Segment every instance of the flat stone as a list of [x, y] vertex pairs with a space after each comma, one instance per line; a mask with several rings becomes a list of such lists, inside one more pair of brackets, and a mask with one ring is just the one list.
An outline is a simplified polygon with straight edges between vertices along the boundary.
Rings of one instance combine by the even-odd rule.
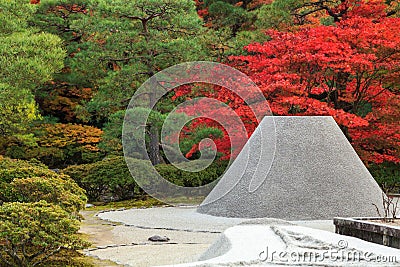
[[154, 242], [168, 242], [170, 239], [168, 237], [164, 236], [155, 235], [150, 237], [149, 236], [148, 240]]

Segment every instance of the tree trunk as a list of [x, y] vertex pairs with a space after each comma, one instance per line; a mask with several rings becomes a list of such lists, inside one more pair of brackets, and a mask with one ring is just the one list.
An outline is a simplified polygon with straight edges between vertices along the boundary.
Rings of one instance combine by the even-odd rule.
[[157, 165], [157, 164], [161, 163], [160, 153], [159, 144], [159, 137], [158, 128], [152, 125], [149, 125], [149, 139], [150, 137], [149, 146], [149, 158], [153, 165]]
[[[149, 158], [153, 165], [157, 165], [157, 164], [161, 163], [161, 160], [159, 144], [159, 130], [155, 123], [150, 122], [148, 126], [148, 132], [150, 141], [149, 142]], [[157, 109], [156, 104], [158, 99], [157, 98], [156, 90], [157, 86], [157, 82], [156, 77], [155, 78], [154, 76], [150, 78], [151, 86], [151, 91], [149, 95], [150, 99], [149, 104], [149, 108], [156, 111]]]

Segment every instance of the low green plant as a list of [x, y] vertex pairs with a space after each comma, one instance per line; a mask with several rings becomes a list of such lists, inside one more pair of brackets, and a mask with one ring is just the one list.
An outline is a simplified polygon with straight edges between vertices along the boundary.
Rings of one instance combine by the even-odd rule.
[[36, 266], [46, 261], [50, 257], [61, 250], [63, 248], [71, 250], [81, 249], [89, 246], [89, 243], [81, 239], [77, 232], [80, 226], [79, 221], [66, 211], [59, 206], [42, 201], [31, 203], [23, 203], [15, 202], [5, 203], [0, 206], [0, 260], [2, 266], [23, 267], [27, 267]]
[[97, 128], [89, 126], [76, 124], [48, 123], [43, 123], [31, 127], [29, 130], [32, 134], [31, 142], [24, 141], [19, 137], [8, 138], [8, 143], [4, 149], [7, 157], [26, 160], [34, 159], [38, 159], [43, 162], [48, 166], [52, 168], [64, 168], [69, 165], [76, 164], [83, 164], [96, 162], [102, 158], [105, 154], [98, 147], [103, 131]]
[[44, 165], [39, 162], [35, 161], [30, 162], [21, 160], [16, 160], [5, 158], [0, 158], [0, 201], [5, 202], [37, 202], [41, 200], [45, 200], [49, 203], [54, 203], [72, 214], [78, 215], [78, 211], [84, 208], [87, 198], [83, 189], [67, 175], [57, 173], [49, 169]]
[[[85, 189], [90, 200], [93, 201], [100, 200], [102, 197], [107, 196], [114, 200], [124, 200], [131, 199], [138, 194], [143, 194], [143, 192], [136, 183], [135, 178], [131, 175], [123, 157], [119, 156], [114, 156], [95, 163], [69, 166], [61, 172], [67, 174], [77, 182], [79, 186]], [[132, 164], [137, 164], [137, 170], [136, 175], [142, 177], [146, 177], [149, 166], [148, 166], [147, 161], [136, 159], [130, 159]]]
[[[148, 161], [132, 158], [128, 158], [134, 177], [130, 172], [123, 156], [113, 156], [92, 164], [88, 164], [69, 166], [61, 172], [66, 174], [76, 181], [78, 185], [86, 190], [88, 197], [91, 201], [100, 201], [102, 197], [107, 196], [113, 200], [125, 200], [144, 195], [143, 191], [137, 184], [135, 178], [145, 180], [147, 176], [151, 174], [152, 171]], [[184, 169], [188, 169], [194, 165], [201, 167], [203, 163], [195, 160], [190, 162], [178, 163], [176, 168], [173, 164], [160, 164], [155, 166], [156, 171], [167, 180], [179, 186], [192, 187], [201, 186], [209, 183], [219, 178], [225, 170], [227, 165], [227, 161], [217, 161], [213, 163], [205, 169], [199, 172], [194, 172], [184, 171]]]
[[377, 164], [373, 164], [369, 166], [369, 170], [377, 182], [385, 192], [392, 193], [400, 193], [400, 164], [390, 163], [386, 162], [378, 165]]
[[44, 165], [36, 160], [27, 161], [5, 158], [0, 156], [0, 266], [29, 267], [45, 264], [58, 253], [63, 250], [73, 251], [89, 246], [87, 242], [82, 239], [78, 233], [80, 220], [79, 210], [83, 208], [87, 200], [84, 190], [77, 185], [69, 176], [50, 170]]
[[205, 185], [214, 181], [220, 177], [224, 172], [227, 166], [228, 162], [226, 161], [216, 161], [209, 166], [205, 169], [197, 172], [184, 171], [187, 169], [195, 169], [200, 166], [203, 166], [203, 162], [200, 160], [194, 160], [194, 161], [178, 163], [175, 168], [175, 166], [171, 164], [160, 164], [155, 166], [158, 173], [163, 177], [169, 181], [175, 184], [180, 186], [191, 187], [195, 187]]

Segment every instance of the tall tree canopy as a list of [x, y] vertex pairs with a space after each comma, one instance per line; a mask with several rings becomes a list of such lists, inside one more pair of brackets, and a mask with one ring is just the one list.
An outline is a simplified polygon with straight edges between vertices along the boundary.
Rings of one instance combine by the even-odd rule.
[[29, 1], [21, 1], [14, 0], [10, 1], [2, 1], [0, 4], [1, 13], [0, 20], [1, 27], [0, 32], [0, 65], [2, 66], [0, 70], [0, 132], [3, 136], [8, 135], [16, 134], [22, 131], [29, 122], [37, 118], [36, 105], [33, 96], [34, 90], [41, 84], [51, 79], [53, 73], [59, 71], [62, 67], [65, 54], [62, 48], [60, 38], [51, 34], [39, 32], [34, 28], [28, 26], [28, 22], [35, 12], [36, 6], [29, 4]]
[[[105, 77], [97, 82], [98, 89], [94, 97], [85, 106], [84, 110], [89, 118], [96, 121], [103, 122], [110, 116], [116, 112], [125, 109], [137, 88], [146, 80], [159, 71], [181, 62], [207, 59], [207, 53], [202, 40], [202, 23], [196, 12], [194, 2], [189, 0], [182, 1], [174, 0], [152, 1], [146, 0], [128, 1], [100, 1], [93, 1], [91, 8], [93, 15], [85, 17], [79, 24], [75, 24], [75, 29], [82, 34], [88, 46], [94, 48], [95, 58], [90, 58], [86, 60], [96, 60], [99, 69], [106, 72]], [[157, 163], [161, 161], [159, 149], [159, 140], [158, 136], [160, 130], [157, 126], [157, 121], [162, 120], [162, 113], [172, 108], [169, 101], [163, 101], [154, 108], [155, 121], [149, 123], [148, 127], [149, 139], [149, 153], [153, 163]], [[144, 107], [149, 107], [153, 101], [150, 93], [147, 103], [143, 103]], [[85, 53], [82, 49], [80, 53]]]

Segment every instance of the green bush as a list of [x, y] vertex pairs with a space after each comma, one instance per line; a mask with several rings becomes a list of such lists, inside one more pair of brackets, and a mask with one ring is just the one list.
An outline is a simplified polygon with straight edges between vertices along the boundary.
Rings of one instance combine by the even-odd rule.
[[60, 206], [48, 203], [44, 200], [32, 203], [17, 203], [19, 202], [5, 203], [0, 206], [0, 266], [16, 266], [21, 267], [36, 266], [45, 261], [52, 255], [64, 248], [71, 250], [86, 248], [89, 244], [81, 239], [77, 233], [79, 229], [79, 221], [64, 210]]
[[48, 169], [47, 166], [36, 160], [27, 161], [21, 160], [16, 160], [5, 158], [0, 156], [0, 181], [10, 183], [13, 179], [18, 178], [27, 178], [33, 176], [37, 176], [54, 177], [57, 175], [55, 172]]
[[[75, 165], [67, 168], [61, 172], [69, 176], [77, 182], [79, 186], [85, 189], [90, 200], [93, 201], [99, 200], [105, 196], [111, 196], [115, 200], [123, 200], [130, 199], [139, 193], [143, 195], [143, 192], [137, 184], [135, 180], [130, 173], [124, 158], [120, 156], [114, 156], [92, 164]], [[180, 186], [191, 187], [199, 186], [207, 184], [213, 181], [222, 175], [227, 165], [226, 161], [217, 161], [207, 168], [199, 172], [190, 172], [181, 170], [172, 165], [166, 164], [159, 164], [154, 167], [160, 175], [169, 181]], [[130, 165], [134, 170], [136, 178], [144, 180], [150, 175], [152, 167], [148, 164], [148, 161], [130, 158]], [[201, 165], [201, 161], [193, 161], [191, 162], [177, 164], [178, 168], [187, 168], [193, 164]]]
[[[100, 200], [101, 197], [110, 196], [115, 200], [124, 200], [133, 198], [135, 194], [142, 193], [135, 180], [130, 173], [125, 161], [123, 157], [119, 156], [114, 156], [95, 163], [70, 166], [62, 171], [62, 173], [67, 174], [77, 182], [79, 186], [85, 189], [90, 200]], [[142, 178], [147, 175], [146, 171], [149, 166], [147, 165], [147, 161], [136, 159], [131, 159], [133, 164], [138, 164], [137, 171], [138, 178]]]
[[56, 204], [72, 214], [78, 215], [79, 210], [83, 209], [87, 199], [82, 188], [81, 188], [71, 179], [64, 179], [61, 177], [46, 179], [41, 178], [43, 177], [30, 177], [32, 178], [16, 179], [10, 184], [13, 189], [13, 197], [12, 201], [25, 202], [37, 202], [41, 200], [46, 200], [47, 202]]
[[38, 159], [52, 168], [64, 168], [69, 165], [76, 164], [83, 164], [96, 162], [102, 158], [104, 154], [98, 147], [103, 131], [97, 128], [89, 126], [75, 124], [47, 123], [43, 123], [29, 129], [32, 134], [31, 138], [27, 140], [22, 140], [21, 137], [7, 138], [10, 140], [4, 149], [6, 156], [11, 158], [27, 160], [34, 159]]
[[101, 176], [93, 175], [92, 168], [93, 170], [93, 164], [85, 164], [81, 165], [73, 165], [68, 167], [61, 172], [71, 177], [79, 186], [85, 190], [87, 195], [88, 199], [92, 201], [97, 200], [103, 195], [104, 195], [107, 189], [107, 185], [105, 177]]
[[176, 164], [178, 168], [173, 165], [169, 164], [160, 164], [155, 167], [158, 173], [167, 180], [175, 184], [180, 186], [191, 187], [195, 187], [205, 185], [212, 182], [220, 177], [224, 172], [227, 166], [228, 162], [226, 161], [216, 161], [204, 170], [198, 172], [194, 172], [184, 171], [184, 169], [188, 169], [192, 167], [202, 166], [202, 162], [199, 160], [195, 160], [193, 161], [180, 163]]
[[385, 162], [385, 163], [377, 165], [378, 164], [372, 164], [369, 166], [369, 170], [377, 182], [382, 188], [385, 191], [387, 191], [391, 193], [400, 193], [400, 164]]
[[35, 160], [27, 161], [5, 158], [0, 156], [0, 266], [35, 266], [47, 261], [49, 257], [63, 249], [74, 251], [88, 246], [89, 244], [78, 236], [80, 214], [79, 210], [83, 208], [87, 200], [84, 190], [77, 185], [69, 176], [49, 170], [46, 166]]
[[87, 199], [84, 190], [77, 185], [69, 176], [57, 173], [48, 169], [46, 166], [36, 161], [29, 162], [20, 160], [14, 160], [6, 158], [0, 158], [0, 201], [5, 202], [37, 202], [41, 200], [46, 200], [47, 202], [56, 204], [72, 214], [77, 215], [79, 210], [84, 208]]

